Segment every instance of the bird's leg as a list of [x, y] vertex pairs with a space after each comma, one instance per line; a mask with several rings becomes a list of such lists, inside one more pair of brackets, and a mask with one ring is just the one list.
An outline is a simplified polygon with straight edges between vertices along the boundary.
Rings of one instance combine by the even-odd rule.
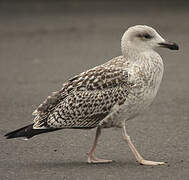
[[127, 133], [126, 128], [124, 123], [123, 128], [123, 138], [128, 144], [131, 150], [135, 156], [138, 162], [142, 165], [153, 165], [151, 166], [156, 165], [162, 165], [167, 163], [163, 162], [158, 162], [145, 160], [139, 153], [136, 149]]
[[96, 132], [95, 139], [91, 150], [88, 155], [88, 163], [108, 163], [113, 161], [111, 160], [100, 159], [96, 157], [95, 158], [94, 152], [95, 154], [96, 147], [98, 140], [99, 137], [101, 133], [101, 128], [102, 127], [98, 126]]

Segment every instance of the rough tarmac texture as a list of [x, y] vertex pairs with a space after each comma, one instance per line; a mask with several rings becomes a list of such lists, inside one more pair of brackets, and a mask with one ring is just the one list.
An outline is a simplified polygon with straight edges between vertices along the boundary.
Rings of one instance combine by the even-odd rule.
[[[78, 3], [74, 0], [74, 3], [1, 3], [0, 10], [0, 111], [1, 117], [0, 124], [0, 180], [50, 180], [54, 179], [61, 180], [105, 179], [109, 180], [120, 179], [133, 179], [148, 180], [156, 179], [189, 180], [189, 92], [189, 35], [189, 25], [188, 21], [189, 13], [187, 4], [166, 3], [168, 4], [159, 3], [157, 7], [149, 2], [145, 4], [109, 3]], [[165, 38], [176, 42], [181, 46], [178, 52], [165, 49], [159, 50], [164, 60], [165, 66], [164, 79], [157, 97], [148, 113], [128, 123], [128, 131], [137, 148], [146, 159], [160, 161], [169, 161], [169, 166], [148, 167], [137, 164], [127, 145], [122, 141], [120, 130], [109, 129], [103, 131], [97, 150], [97, 156], [112, 159], [114, 163], [93, 165], [86, 164], [87, 154], [92, 144], [96, 130], [66, 130], [42, 135], [25, 142], [19, 139], [7, 140], [2, 136], [7, 132], [28, 124], [32, 121], [31, 112], [53, 91], [58, 90], [63, 82], [74, 75], [98, 64], [102, 64], [113, 57], [120, 55], [120, 38], [127, 27], [136, 24], [145, 24], [155, 27]], [[143, 9], [139, 10], [142, 5]]]

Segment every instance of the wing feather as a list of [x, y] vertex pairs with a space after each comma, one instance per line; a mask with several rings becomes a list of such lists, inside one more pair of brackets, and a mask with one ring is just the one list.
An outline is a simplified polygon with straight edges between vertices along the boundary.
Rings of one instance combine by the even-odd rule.
[[63, 84], [63, 88], [59, 91], [54, 93], [45, 100], [43, 104], [41, 104], [35, 112], [36, 117], [34, 120], [35, 124], [34, 125], [35, 128], [47, 128], [51, 127], [56, 128], [92, 128], [97, 126], [99, 122], [107, 116], [111, 111], [112, 107], [116, 104], [121, 104], [125, 101], [129, 91], [130, 85], [128, 81], [128, 72], [124, 70], [121, 66], [110, 66], [106, 64], [94, 68], [84, 72], [70, 79], [67, 83]]

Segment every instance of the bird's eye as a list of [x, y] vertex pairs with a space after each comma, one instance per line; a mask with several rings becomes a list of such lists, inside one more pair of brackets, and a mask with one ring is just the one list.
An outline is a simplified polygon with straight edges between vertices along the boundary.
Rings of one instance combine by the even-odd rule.
[[152, 39], [152, 36], [148, 34], [145, 34], [142, 36], [146, 39]]
[[141, 33], [143, 34], [139, 34], [136, 36], [142, 39], [149, 40], [153, 38], [150, 34], [146, 33]]

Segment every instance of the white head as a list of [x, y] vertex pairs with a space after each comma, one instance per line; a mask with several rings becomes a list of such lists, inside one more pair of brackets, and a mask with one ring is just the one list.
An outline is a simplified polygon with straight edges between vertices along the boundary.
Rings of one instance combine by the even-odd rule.
[[176, 43], [166, 42], [156, 31], [156, 30], [151, 27], [144, 25], [135, 25], [137, 26], [130, 27], [124, 34], [122, 38], [121, 43], [122, 51], [123, 55], [125, 55], [129, 52], [127, 51], [131, 50], [131, 49], [138, 52], [141, 52], [153, 50], [157, 47], [163, 47], [168, 48], [174, 50], [178, 50], [178, 46]]

